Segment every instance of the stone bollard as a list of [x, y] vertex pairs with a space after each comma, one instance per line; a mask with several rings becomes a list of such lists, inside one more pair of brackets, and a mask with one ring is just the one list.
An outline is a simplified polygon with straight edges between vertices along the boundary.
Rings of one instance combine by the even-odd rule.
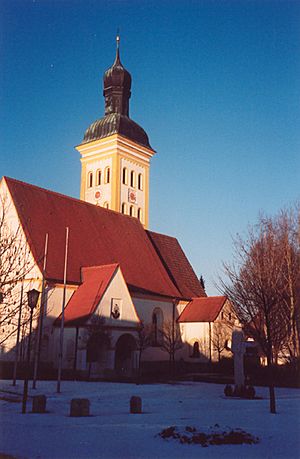
[[71, 400], [70, 409], [70, 416], [73, 417], [78, 417], [89, 416], [90, 412], [90, 401], [87, 399], [73, 399]]
[[47, 400], [45, 395], [35, 395], [37, 396], [33, 396], [32, 405], [32, 412], [35, 413], [45, 413], [46, 411], [46, 400]]
[[130, 400], [130, 413], [137, 414], [141, 414], [142, 412], [142, 401], [140, 397], [136, 396], [132, 396]]

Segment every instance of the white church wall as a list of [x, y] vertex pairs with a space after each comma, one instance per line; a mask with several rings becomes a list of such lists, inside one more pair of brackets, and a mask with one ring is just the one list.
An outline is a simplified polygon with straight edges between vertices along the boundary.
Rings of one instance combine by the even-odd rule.
[[[45, 319], [45, 325], [52, 325], [53, 321], [60, 315], [62, 311], [62, 307], [64, 286], [61, 284], [48, 284], [46, 288], [46, 295], [45, 314], [46, 318]], [[66, 293], [65, 306], [73, 294], [76, 290], [78, 286], [66, 286]]]
[[[134, 303], [139, 317], [145, 326], [151, 328], [152, 324], [152, 318], [154, 310], [160, 309], [163, 315], [163, 324], [171, 324], [173, 317], [173, 305], [172, 301], [161, 301], [153, 299], [141, 298], [133, 297], [133, 301]], [[158, 345], [154, 346], [151, 346], [144, 350], [142, 354], [142, 361], [150, 361], [148, 362], [157, 361], [168, 360], [169, 356], [167, 352], [161, 349], [162, 348]], [[176, 319], [176, 310], [175, 312], [175, 321]]]
[[181, 323], [180, 326], [182, 340], [184, 345], [182, 349], [178, 352], [178, 356], [184, 360], [188, 360], [195, 361], [195, 357], [193, 357], [193, 351], [194, 343], [197, 342], [199, 343], [199, 360], [206, 361], [210, 356], [210, 344], [209, 335], [210, 337], [209, 323], [203, 322], [198, 322], [196, 323]]
[[[75, 328], [69, 328], [65, 327], [63, 335], [63, 358], [62, 365], [63, 369], [72, 369], [74, 364], [75, 350], [75, 340], [76, 332]], [[51, 337], [50, 357], [53, 364], [54, 368], [58, 367], [59, 354], [60, 348], [60, 327], [54, 327]]]
[[133, 294], [133, 301], [138, 315], [140, 319], [144, 324], [144, 325], [148, 325], [152, 324], [152, 315], [155, 309], [158, 308], [163, 312], [163, 318], [164, 322], [168, 322], [172, 321], [173, 305], [171, 301], [161, 301], [153, 299], [142, 298], [136, 297], [135, 298]]

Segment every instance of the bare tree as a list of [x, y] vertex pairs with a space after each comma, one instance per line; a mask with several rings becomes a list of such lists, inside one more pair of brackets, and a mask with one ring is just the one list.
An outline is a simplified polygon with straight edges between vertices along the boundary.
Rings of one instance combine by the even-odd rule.
[[219, 322], [215, 322], [213, 325], [213, 329], [211, 341], [212, 347], [215, 352], [217, 352], [218, 356], [218, 360], [220, 363], [222, 353], [224, 350], [228, 350], [228, 342], [231, 338], [230, 332], [232, 327], [230, 329], [225, 323]]
[[282, 356], [284, 356], [290, 361], [299, 365], [300, 353], [300, 208], [299, 206], [294, 209], [284, 210], [275, 218], [273, 223], [276, 233], [281, 240], [282, 252], [282, 257], [284, 261], [283, 280], [285, 288], [282, 300], [289, 315], [287, 327], [287, 339], [280, 350]]
[[[291, 316], [295, 318], [295, 306], [299, 299], [293, 302], [290, 298], [295, 298], [297, 288], [294, 284], [293, 295], [289, 294], [289, 273], [299, 277], [299, 264], [289, 263], [291, 259], [291, 251], [287, 239], [283, 237], [284, 231], [279, 231], [279, 219], [260, 217], [258, 225], [249, 229], [245, 240], [238, 236], [234, 242], [235, 260], [232, 264], [224, 263], [224, 271], [228, 280], [221, 281], [222, 289], [232, 302], [239, 317], [250, 331], [253, 337], [259, 344], [267, 359], [270, 377], [270, 412], [276, 412], [274, 387], [272, 377], [272, 367], [280, 350], [288, 340], [291, 327]], [[293, 250], [293, 257], [297, 258]], [[286, 244], [282, 244], [285, 239]]]
[[181, 349], [183, 346], [180, 329], [178, 324], [173, 321], [168, 321], [164, 323], [163, 328], [161, 332], [162, 336], [162, 340], [161, 349], [165, 351], [169, 354], [169, 360], [171, 369], [174, 370], [175, 355], [177, 351]]
[[152, 342], [152, 329], [151, 325], [146, 325], [145, 326], [143, 322], [141, 322], [138, 328], [137, 333], [136, 344], [137, 342], [137, 348], [139, 352], [139, 358], [138, 375], [140, 379], [141, 373], [141, 361], [143, 352], [149, 347], [151, 346]]
[[1, 333], [0, 346], [18, 332], [21, 332], [21, 327], [24, 331], [29, 320], [29, 311], [23, 307], [27, 300], [25, 295], [20, 295], [23, 288], [26, 276], [32, 268], [32, 264], [28, 247], [25, 240], [22, 237], [21, 227], [18, 225], [15, 230], [10, 223], [10, 206], [7, 196], [0, 195], [0, 200], [0, 325]]

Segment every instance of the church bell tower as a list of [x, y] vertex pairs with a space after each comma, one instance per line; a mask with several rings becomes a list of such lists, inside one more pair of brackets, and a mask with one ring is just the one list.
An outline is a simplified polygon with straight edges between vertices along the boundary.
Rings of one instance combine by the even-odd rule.
[[120, 60], [119, 37], [117, 36], [116, 58], [113, 64], [104, 74], [103, 80], [105, 105], [105, 115], [89, 126], [85, 133], [82, 143], [75, 148], [80, 152], [82, 168], [81, 173], [81, 182], [80, 199], [104, 207], [138, 218], [144, 226], [148, 228], [149, 196], [149, 176], [150, 160], [155, 152], [150, 146], [148, 137], [145, 131], [129, 117], [129, 101], [131, 94], [131, 75], [123, 66]]

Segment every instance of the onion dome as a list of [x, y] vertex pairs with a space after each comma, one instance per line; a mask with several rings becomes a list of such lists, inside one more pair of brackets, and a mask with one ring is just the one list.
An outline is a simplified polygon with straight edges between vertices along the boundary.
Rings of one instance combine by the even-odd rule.
[[105, 116], [91, 124], [86, 131], [84, 136], [83, 143], [85, 143], [104, 138], [117, 133], [122, 135], [148, 148], [151, 148], [147, 134], [139, 125], [129, 118], [129, 101], [131, 94], [131, 75], [123, 66], [120, 60], [119, 42], [120, 40], [117, 35], [117, 42], [116, 57], [112, 66], [104, 73], [103, 80], [104, 89], [103, 93], [105, 100]]
[[83, 142], [85, 143], [93, 141], [99, 139], [107, 137], [114, 134], [119, 134], [133, 141], [138, 143], [143, 146], [152, 149], [149, 142], [149, 139], [144, 129], [128, 117], [117, 113], [111, 113], [100, 119], [91, 124], [85, 133]]

